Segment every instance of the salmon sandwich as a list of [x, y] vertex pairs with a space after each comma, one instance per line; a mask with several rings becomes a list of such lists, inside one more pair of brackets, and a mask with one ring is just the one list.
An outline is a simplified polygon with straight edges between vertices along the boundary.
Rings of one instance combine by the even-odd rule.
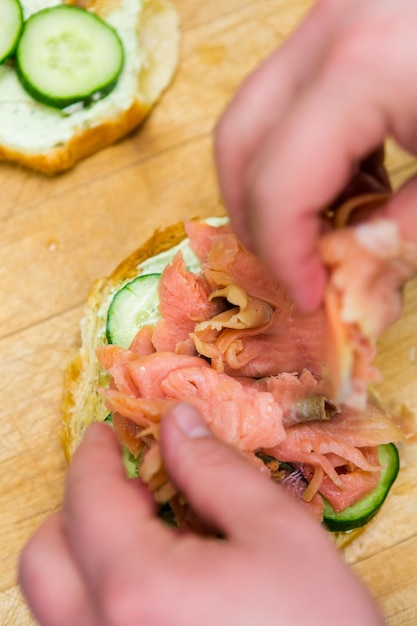
[[[161, 506], [161, 514], [178, 526], [202, 530], [202, 523], [170, 483], [161, 458], [158, 437], [160, 422], [168, 408], [180, 401], [187, 401], [199, 410], [215, 436], [237, 449], [246, 459], [292, 495], [342, 541], [347, 532], [366, 526], [380, 509], [400, 468], [397, 444], [404, 438], [401, 430], [369, 391], [378, 375], [372, 365], [377, 337], [402, 309], [395, 295], [388, 313], [382, 278], [389, 276], [392, 292], [417, 270], [417, 248], [404, 246], [392, 222], [380, 218], [361, 226], [332, 229], [320, 241], [322, 256], [329, 270], [329, 284], [324, 306], [312, 314], [300, 314], [282, 287], [269, 277], [259, 259], [240, 245], [226, 218], [189, 221], [155, 233], [151, 239], [117, 268], [112, 275], [97, 282], [89, 297], [82, 325], [82, 346], [68, 369], [63, 409], [63, 447], [69, 460], [89, 423], [93, 421], [109, 421], [123, 446], [129, 476], [140, 476]], [[374, 304], [381, 298], [383, 307], [367, 305], [370, 288]], [[351, 262], [359, 258], [363, 269], [359, 276]]]

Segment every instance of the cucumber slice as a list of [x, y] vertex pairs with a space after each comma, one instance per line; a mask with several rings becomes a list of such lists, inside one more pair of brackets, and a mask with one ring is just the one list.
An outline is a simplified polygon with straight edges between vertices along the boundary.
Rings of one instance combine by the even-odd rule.
[[123, 348], [128, 348], [139, 329], [146, 324], [155, 324], [160, 317], [159, 306], [159, 295], [158, 290], [160, 274], [147, 274], [138, 277], [127, 284], [115, 294], [108, 311], [106, 333], [108, 342], [119, 346]]
[[124, 64], [124, 52], [122, 42], [114, 29], [94, 14], [75, 6], [59, 5], [36, 12], [25, 22], [16, 53], [18, 76], [25, 90], [35, 99], [45, 104], [58, 108], [64, 108], [77, 102], [88, 104], [106, 96], [116, 85]]
[[22, 8], [18, 0], [1, 0], [0, 5], [0, 63], [2, 63], [13, 55], [20, 37], [23, 26], [23, 13]]
[[382, 467], [380, 480], [374, 491], [355, 504], [340, 513], [336, 513], [329, 503], [325, 499], [324, 518], [324, 523], [330, 531], [346, 531], [361, 527], [366, 524], [374, 517], [381, 507], [393, 484], [397, 476], [399, 469], [399, 457], [397, 447], [393, 444], [386, 444], [378, 446], [379, 461]]

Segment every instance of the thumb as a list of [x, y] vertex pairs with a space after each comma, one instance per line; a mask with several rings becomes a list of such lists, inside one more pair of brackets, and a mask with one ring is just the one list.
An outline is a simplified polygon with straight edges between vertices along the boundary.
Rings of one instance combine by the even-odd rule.
[[174, 407], [165, 415], [161, 425], [161, 447], [163, 459], [171, 480], [184, 496], [197, 514], [205, 521], [228, 537], [243, 541], [249, 540], [253, 543], [255, 536], [262, 536], [266, 527], [277, 526], [294, 515], [310, 517], [294, 500], [270, 480], [268, 475], [252, 465], [234, 449], [216, 439], [197, 410], [189, 404], [181, 403]]

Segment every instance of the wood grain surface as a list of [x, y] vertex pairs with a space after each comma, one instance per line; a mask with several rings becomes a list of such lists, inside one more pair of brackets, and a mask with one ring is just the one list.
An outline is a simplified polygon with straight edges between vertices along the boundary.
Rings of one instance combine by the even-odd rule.
[[[182, 34], [181, 62], [173, 84], [141, 129], [126, 139], [83, 162], [70, 172], [50, 179], [5, 163], [0, 164], [0, 378], [2, 386], [0, 425], [0, 622], [1, 626], [28, 626], [33, 624], [16, 585], [16, 561], [23, 544], [46, 516], [60, 505], [66, 466], [59, 443], [60, 407], [64, 368], [79, 343], [79, 324], [86, 295], [94, 279], [110, 272], [120, 260], [142, 243], [155, 229], [194, 215], [207, 216], [222, 212], [213, 168], [211, 131], [220, 113], [243, 78], [290, 34], [312, 4], [312, 0], [175, 0], [180, 14]], [[378, 543], [367, 536], [346, 557], [375, 594], [392, 626], [417, 624], [417, 474], [415, 445], [401, 450], [404, 467], [395, 488], [378, 519]], [[378, 362], [385, 377], [381, 388], [384, 399], [395, 408], [406, 402], [412, 412], [417, 410], [416, 373], [417, 283], [409, 284], [403, 318], [382, 337]], [[417, 170], [416, 161], [390, 143], [388, 150], [388, 166], [396, 186]]]

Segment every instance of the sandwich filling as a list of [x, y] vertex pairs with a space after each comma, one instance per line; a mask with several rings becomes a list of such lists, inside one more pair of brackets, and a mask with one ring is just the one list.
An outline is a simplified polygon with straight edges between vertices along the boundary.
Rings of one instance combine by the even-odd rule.
[[[353, 519], [351, 528], [366, 522], [378, 510], [398, 470], [398, 457], [392, 442], [403, 440], [403, 432], [366, 392], [378, 375], [371, 362], [375, 353], [375, 338], [395, 314], [377, 311], [371, 324], [366, 310], [367, 334], [362, 330], [360, 309], [357, 318], [343, 319], [343, 304], [351, 299], [331, 268], [348, 268], [357, 247], [378, 271], [399, 266], [388, 240], [389, 255], [380, 244], [375, 250], [369, 242], [386, 227], [391, 232], [386, 220], [375, 220], [365, 245], [355, 229], [339, 229], [322, 240], [322, 253], [331, 272], [325, 307], [309, 315], [299, 312], [282, 287], [269, 277], [258, 258], [242, 247], [227, 222], [188, 222], [185, 226], [187, 238], [180, 245], [141, 264], [138, 269], [139, 279], [157, 275], [156, 304], [151, 315], [128, 316], [130, 328], [122, 342], [107, 343], [98, 349], [97, 356], [102, 369], [108, 373], [110, 384], [101, 388], [116, 433], [138, 467], [139, 474], [161, 504], [169, 503], [177, 525], [199, 527], [200, 523], [170, 483], [163, 466], [159, 446], [159, 424], [165, 412], [176, 402], [187, 401], [199, 410], [216, 437], [233, 446], [259, 470], [266, 473], [297, 498], [319, 521], [343, 513], [368, 500], [373, 502], [359, 520]], [[367, 298], [368, 280], [375, 272], [363, 272], [364, 284], [355, 283], [355, 299]], [[393, 290], [406, 278], [403, 271], [390, 283]], [[109, 301], [108, 322], [115, 312], [111, 310], [120, 292]], [[346, 371], [329, 374], [328, 364]], [[413, 254], [408, 263], [409, 273], [415, 271]], [[344, 389], [335, 389], [335, 382], [343, 381]], [[347, 257], [341, 260], [339, 250], [344, 249]], [[344, 358], [347, 344], [350, 359]], [[133, 287], [122, 285], [136, 295]], [[395, 468], [387, 470], [391, 459]]]

